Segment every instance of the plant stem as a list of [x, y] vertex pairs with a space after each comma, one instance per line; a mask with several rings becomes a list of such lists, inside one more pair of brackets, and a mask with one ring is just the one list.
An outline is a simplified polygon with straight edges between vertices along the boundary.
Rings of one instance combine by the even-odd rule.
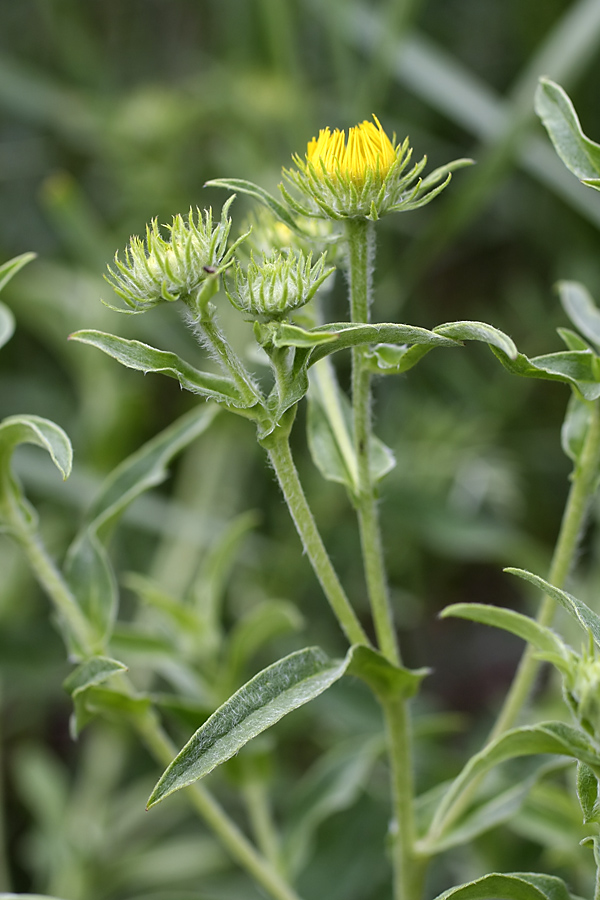
[[[299, 896], [266, 859], [259, 854], [251, 843], [206, 789], [197, 781], [186, 789], [189, 800], [212, 830], [219, 838], [230, 854], [269, 894], [275, 900], [300, 900]], [[164, 766], [170, 764], [177, 751], [152, 712], [136, 721], [137, 730], [155, 759]]]
[[415, 900], [422, 894], [422, 885], [427, 859], [415, 854], [414, 790], [412, 748], [408, 703], [401, 699], [382, 703], [386, 725], [391, 771], [393, 815], [392, 826], [392, 859], [395, 876], [394, 881], [394, 900]]
[[[600, 458], [600, 400], [590, 404], [590, 421], [581, 454], [573, 472], [571, 485], [549, 571], [548, 581], [558, 587], [562, 587], [572, 566], [589, 504], [594, 492]], [[540, 663], [534, 657], [534, 651], [529, 645], [524, 652], [510, 689], [487, 742], [489, 744], [513, 726], [527, 700], [537, 674]], [[481, 778], [475, 778], [456, 799], [428, 837], [438, 838], [466, 809], [481, 783]], [[542, 599], [536, 620], [542, 625], [549, 626], [554, 616], [556, 605], [555, 601], [547, 595]]]
[[[220, 839], [233, 858], [255, 878], [275, 900], [299, 900], [298, 896], [266, 859], [261, 856], [207, 790], [198, 784], [193, 784], [189, 791], [192, 803], [208, 825]], [[39, 536], [24, 528], [18, 536], [19, 541], [25, 550], [38, 581], [52, 600], [59, 613], [63, 616], [85, 655], [90, 655], [107, 649], [97, 647], [90, 635], [89, 627], [60, 573], [51, 560]], [[159, 724], [153, 712], [148, 712], [144, 718], [138, 717], [135, 722], [137, 728], [158, 761], [165, 766], [171, 762], [177, 751]]]
[[265, 785], [262, 780], [251, 778], [244, 783], [242, 788], [255, 840], [263, 855], [270, 863], [277, 872], [282, 870], [282, 862], [278, 837]]
[[324, 545], [302, 487], [292, 456], [287, 435], [263, 442], [268, 454], [292, 517], [314, 571], [332, 609], [351, 644], [369, 644], [369, 640], [360, 623], [340, 582]]
[[[384, 562], [375, 492], [371, 471], [371, 376], [365, 360], [365, 347], [352, 347], [352, 395], [354, 442], [358, 473], [358, 487], [355, 500], [357, 511], [367, 586], [378, 643], [383, 654], [393, 663], [399, 663], [400, 656], [392, 614]], [[372, 284], [372, 272], [375, 249], [374, 223], [364, 219], [347, 219], [346, 224], [346, 234], [348, 249], [348, 267], [351, 321], [368, 323]]]
[[[572, 566], [590, 502], [594, 492], [600, 458], [600, 401], [590, 403], [590, 422], [581, 454], [572, 476], [572, 481], [548, 575], [548, 581], [559, 588], [563, 586]], [[540, 664], [534, 657], [534, 649], [528, 646], [523, 655], [507, 697], [489, 737], [490, 741], [512, 727], [528, 697]], [[546, 627], [552, 623], [557, 602], [545, 595], [541, 603], [536, 620]]]
[[210, 348], [231, 375], [244, 401], [253, 404], [262, 404], [264, 400], [261, 391], [240, 359], [224, 336], [213, 317], [208, 315], [200, 320], [190, 320], [199, 340]]

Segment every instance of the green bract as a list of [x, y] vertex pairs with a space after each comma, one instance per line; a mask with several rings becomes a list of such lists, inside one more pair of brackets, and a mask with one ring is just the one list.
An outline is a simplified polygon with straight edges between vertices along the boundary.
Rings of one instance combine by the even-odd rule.
[[271, 319], [284, 317], [293, 310], [303, 306], [311, 300], [320, 286], [334, 272], [334, 267], [325, 269], [326, 254], [322, 254], [313, 266], [311, 253], [306, 255], [301, 251], [285, 253], [278, 250], [264, 256], [260, 263], [251, 255], [250, 263], [245, 271], [236, 261], [233, 265], [233, 284], [228, 286], [225, 281], [225, 290], [232, 304], [241, 311]]
[[156, 218], [146, 229], [146, 238], [132, 237], [124, 253], [124, 262], [115, 254], [115, 269], [109, 268], [107, 279], [117, 294], [122, 298], [130, 309], [121, 311], [141, 312], [163, 301], [193, 300], [204, 282], [229, 263], [236, 248], [246, 235], [242, 236], [227, 250], [227, 243], [231, 227], [228, 212], [235, 194], [223, 206], [220, 221], [213, 227], [212, 209], [196, 210], [196, 217], [191, 209], [186, 217], [177, 214], [168, 228], [170, 232], [169, 240], [162, 238]]

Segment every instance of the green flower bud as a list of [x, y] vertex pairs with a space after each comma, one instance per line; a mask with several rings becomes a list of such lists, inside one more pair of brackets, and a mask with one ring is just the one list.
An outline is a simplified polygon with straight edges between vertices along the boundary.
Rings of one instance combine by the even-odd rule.
[[235, 194], [223, 206], [220, 222], [213, 227], [212, 210], [196, 211], [195, 218], [192, 210], [184, 217], [176, 215], [168, 229], [170, 234], [167, 240], [162, 237], [156, 219], [147, 227], [145, 241], [136, 236], [132, 237], [122, 260], [115, 254], [115, 270], [109, 266], [109, 276], [105, 276], [117, 294], [122, 298], [130, 309], [121, 311], [141, 312], [163, 301], [171, 302], [180, 299], [187, 303], [192, 301], [207, 278], [214, 275], [228, 264], [234, 251], [246, 235], [239, 238], [231, 248], [226, 249], [232, 221], [226, 216]]
[[233, 266], [233, 284], [225, 282], [225, 290], [230, 301], [236, 308], [253, 316], [271, 319], [278, 319], [288, 315], [291, 311], [303, 306], [311, 300], [322, 283], [334, 271], [333, 267], [325, 269], [326, 253], [322, 254], [316, 263], [312, 266], [312, 254], [306, 255], [300, 251], [286, 253], [274, 250], [271, 254], [265, 255], [259, 264], [252, 253], [246, 271], [236, 261]]

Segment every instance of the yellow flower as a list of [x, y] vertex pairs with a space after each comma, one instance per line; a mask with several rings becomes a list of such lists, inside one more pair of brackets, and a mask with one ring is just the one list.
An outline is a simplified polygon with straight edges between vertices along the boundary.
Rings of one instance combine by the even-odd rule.
[[308, 143], [306, 157], [308, 163], [315, 167], [317, 174], [326, 174], [334, 177], [339, 174], [348, 178], [358, 184], [363, 184], [369, 172], [382, 178], [386, 176], [396, 159], [396, 149], [383, 129], [377, 117], [373, 115], [376, 125], [366, 120], [349, 130], [347, 144], [344, 130], [335, 129], [332, 134], [329, 128], [320, 130], [318, 138], [314, 138]]

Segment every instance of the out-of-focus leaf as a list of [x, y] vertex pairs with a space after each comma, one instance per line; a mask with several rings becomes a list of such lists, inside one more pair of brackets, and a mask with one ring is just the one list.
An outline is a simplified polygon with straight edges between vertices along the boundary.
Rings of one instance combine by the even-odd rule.
[[510, 567], [504, 570], [509, 573], [528, 581], [555, 600], [567, 610], [592, 637], [597, 646], [600, 647], [600, 617], [584, 603], [568, 593], [552, 585], [543, 579], [525, 570]]
[[439, 806], [431, 826], [429, 836], [426, 841], [438, 842], [447, 831], [446, 816], [456, 800], [473, 780], [480, 777], [496, 766], [512, 758], [540, 754], [553, 754], [569, 756], [596, 766], [600, 765], [600, 753], [583, 731], [561, 722], [550, 721], [508, 731], [490, 743], [481, 751], [472, 757], [452, 784]]
[[593, 343], [596, 347], [600, 347], [600, 312], [587, 289], [581, 283], [572, 281], [560, 281], [557, 286], [562, 306], [572, 322], [587, 339]]
[[475, 880], [450, 889], [439, 895], [435, 900], [572, 900], [564, 881], [558, 877], [533, 873], [519, 873], [500, 874], [492, 873]]
[[[328, 359], [323, 359], [313, 368], [308, 398], [307, 435], [309, 447], [313, 461], [325, 479], [345, 484], [353, 494], [358, 490], [358, 465], [352, 439], [352, 412], [350, 402], [340, 389], [333, 369]], [[373, 434], [370, 445], [370, 461], [371, 475], [374, 481], [380, 481], [395, 465], [395, 459], [391, 450]]]
[[12, 313], [4, 304], [0, 303], [0, 347], [4, 346], [9, 341], [13, 334], [15, 329], [15, 321]]
[[28, 252], [12, 259], [1, 265], [0, 266], [0, 292], [4, 287], [26, 264], [35, 259], [37, 254], [30, 252]]
[[598, 778], [592, 769], [584, 763], [580, 762], [577, 767], [577, 793], [583, 814], [583, 820], [584, 824], [600, 821], [600, 803], [598, 797]]
[[318, 696], [344, 675], [351, 659], [350, 654], [343, 660], [332, 661], [318, 648], [313, 647], [290, 654], [257, 674], [218, 709], [194, 735], [161, 776], [148, 801], [148, 809], [172, 793], [203, 777], [238, 752], [247, 742], [276, 723], [284, 716]]
[[119, 661], [104, 656], [95, 656], [86, 660], [71, 673], [63, 683], [64, 689], [73, 696], [91, 686], [101, 684], [113, 675], [127, 671], [127, 667]]
[[569, 651], [561, 639], [549, 628], [541, 625], [533, 619], [523, 615], [513, 610], [482, 604], [458, 603], [445, 608], [440, 614], [440, 618], [455, 617], [466, 619], [506, 630], [520, 637], [538, 650], [546, 654], [554, 654], [564, 658], [566, 664], [570, 656]]
[[577, 464], [582, 451], [591, 420], [591, 404], [573, 393], [569, 399], [566, 414], [561, 429], [561, 443], [564, 453]]
[[378, 697], [384, 702], [403, 698], [408, 699], [416, 694], [422, 681], [432, 671], [427, 668], [413, 670], [391, 663], [379, 652], [365, 645], [356, 645], [349, 653], [350, 660], [347, 670], [347, 675], [355, 675], [367, 683]]
[[592, 141], [584, 134], [574, 107], [570, 99], [562, 87], [549, 79], [541, 78], [535, 96], [535, 109], [547, 130], [557, 153], [563, 162], [582, 182], [598, 189], [597, 181], [600, 175], [600, 145]]
[[264, 646], [276, 638], [291, 631], [299, 631], [302, 627], [304, 620], [298, 609], [291, 603], [281, 600], [266, 600], [256, 606], [248, 613], [237, 621], [231, 631], [227, 645], [224, 677], [231, 679], [235, 684], [247, 662]]
[[71, 339], [93, 346], [130, 368], [146, 373], [150, 372], [162, 374], [177, 380], [184, 389], [204, 397], [239, 408], [247, 407], [232, 381], [227, 378], [198, 370], [172, 352], [163, 351], [140, 342], [93, 330], [82, 330], [70, 335]]

